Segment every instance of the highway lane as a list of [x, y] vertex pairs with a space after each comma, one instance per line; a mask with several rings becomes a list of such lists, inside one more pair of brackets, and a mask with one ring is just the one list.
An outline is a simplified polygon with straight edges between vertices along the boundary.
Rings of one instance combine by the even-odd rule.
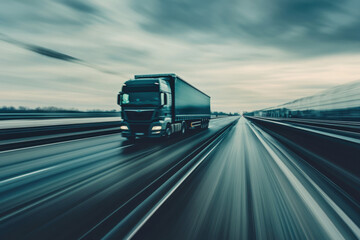
[[[348, 195], [321, 172], [255, 124], [242, 117], [235, 127], [230, 128], [212, 142], [207, 140], [237, 118], [211, 120], [210, 130], [195, 133], [185, 138], [174, 138], [167, 141], [140, 141], [135, 144], [126, 141], [117, 134], [94, 137], [0, 152], [0, 239], [97, 239], [105, 236], [109, 239], [119, 239], [130, 233], [137, 239], [324, 239], [356, 239], [360, 237], [359, 224], [359, 203], [350, 200]], [[160, 203], [139, 208], [152, 197], [157, 192], [176, 174], [183, 174], [172, 182], [166, 198], [164, 194], [167, 190], [159, 192]], [[124, 220], [136, 215], [147, 216], [137, 224], [138, 228], [129, 232], [133, 225], [123, 228], [125, 224], [134, 222]], [[206, 142], [210, 148], [201, 150], [197, 159], [192, 152]], [[149, 214], [149, 209], [156, 209]]]
[[193, 173], [134, 235], [134, 239], [146, 239], [150, 236], [154, 239], [360, 239], [360, 232], [359, 205], [355, 206], [346, 203], [338, 191], [334, 191], [333, 183], [318, 171], [264, 131], [242, 117], [237, 125], [199, 168]]
[[185, 157], [191, 150], [237, 118], [225, 118], [211, 121], [209, 130], [193, 134], [184, 139], [175, 138], [166, 142], [160, 141], [141, 141], [135, 144], [127, 142], [117, 134], [82, 139], [0, 152], [0, 167], [1, 171], [0, 180], [0, 239], [15, 238], [44, 238], [51, 239], [78, 238], [91, 229], [142, 189], [172, 166]]

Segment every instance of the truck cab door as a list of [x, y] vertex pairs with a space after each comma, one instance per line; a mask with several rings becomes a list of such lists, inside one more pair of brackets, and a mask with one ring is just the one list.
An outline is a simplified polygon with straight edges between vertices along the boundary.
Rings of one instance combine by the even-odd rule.
[[168, 103], [167, 98], [167, 94], [162, 92], [161, 95], [160, 99], [161, 97], [161, 106], [163, 106], [167, 105], [167, 101]]

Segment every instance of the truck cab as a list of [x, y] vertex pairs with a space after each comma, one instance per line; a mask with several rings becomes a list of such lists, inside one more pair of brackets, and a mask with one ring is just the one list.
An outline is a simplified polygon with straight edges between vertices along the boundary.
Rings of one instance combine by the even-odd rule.
[[123, 121], [121, 126], [122, 132], [122, 136], [129, 138], [140, 137], [160, 137], [169, 134], [168, 129], [171, 123], [171, 110], [172, 104], [171, 97], [171, 89], [168, 82], [160, 78], [148, 78], [150, 79], [134, 80], [130, 80], [124, 83], [122, 90], [119, 94], [118, 102], [121, 107], [121, 114]]

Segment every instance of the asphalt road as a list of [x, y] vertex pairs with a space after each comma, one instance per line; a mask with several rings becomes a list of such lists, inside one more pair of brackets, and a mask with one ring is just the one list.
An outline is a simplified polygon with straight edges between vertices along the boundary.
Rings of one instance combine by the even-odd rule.
[[[360, 239], [359, 203], [311, 164], [255, 124], [244, 118], [225, 118], [211, 121], [209, 130], [194, 133], [184, 138], [174, 138], [167, 141], [140, 141], [135, 144], [126, 141], [117, 134], [87, 138], [0, 152], [0, 239], [119, 239], [129, 237], [136, 239]], [[355, 185], [359, 181], [355, 175]]]
[[135, 145], [126, 141], [118, 134], [94, 137], [7, 151], [0, 152], [0, 167], [1, 171], [0, 180], [0, 239], [17, 239], [21, 238], [32, 239], [46, 238], [51, 239], [72, 239], [80, 237], [117, 208], [126, 202], [169, 168], [189, 154], [192, 149], [227, 125], [235, 120], [234, 118], [211, 120], [210, 128], [206, 131], [198, 132], [184, 138], [175, 138], [168, 141], [138, 141]]
[[[138, 239], [146, 239], [148, 235], [156, 239], [356, 239], [360, 238], [359, 221], [359, 215], [349, 209], [346, 214], [339, 206], [343, 205], [334, 201], [336, 193], [327, 190], [329, 184], [318, 172], [295, 157], [270, 136], [242, 117], [239, 122], [207, 160], [155, 214], [141, 229], [133, 238]], [[350, 218], [348, 213], [355, 221]]]

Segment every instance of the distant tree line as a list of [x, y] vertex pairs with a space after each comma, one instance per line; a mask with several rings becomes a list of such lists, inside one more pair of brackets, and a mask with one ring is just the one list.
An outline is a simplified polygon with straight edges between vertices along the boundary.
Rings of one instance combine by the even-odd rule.
[[211, 113], [213, 114], [211, 115], [222, 116], [238, 116], [241, 114], [237, 113], [230, 113], [232, 112], [228, 113], [215, 111]]
[[4, 106], [0, 108], [0, 113], [49, 113], [54, 113], [58, 112], [65, 113], [82, 113], [87, 112], [85, 113], [105, 112], [117, 112], [117, 110], [101, 110], [97, 109], [91, 110], [82, 111], [77, 109], [66, 109], [52, 106], [46, 107], [42, 107], [32, 108], [21, 106], [17, 107], [9, 106]]

